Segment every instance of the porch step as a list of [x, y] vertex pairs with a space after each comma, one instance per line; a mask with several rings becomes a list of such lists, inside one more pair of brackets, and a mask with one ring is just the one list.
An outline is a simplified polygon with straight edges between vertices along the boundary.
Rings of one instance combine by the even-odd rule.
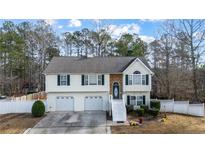
[[112, 115], [113, 121], [125, 122], [127, 120], [127, 116], [126, 109], [125, 105], [122, 100], [112, 100]]

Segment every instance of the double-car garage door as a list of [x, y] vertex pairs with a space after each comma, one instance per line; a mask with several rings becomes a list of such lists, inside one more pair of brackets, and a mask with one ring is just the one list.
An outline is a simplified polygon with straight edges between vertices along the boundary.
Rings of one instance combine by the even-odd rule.
[[[85, 111], [94, 110], [103, 110], [103, 100], [102, 96], [88, 96], [84, 97], [84, 100], [81, 100], [83, 101], [79, 103], [84, 103], [84, 109]], [[60, 96], [56, 97], [56, 111], [74, 111], [74, 107], [75, 103], [74, 97], [70, 96]]]

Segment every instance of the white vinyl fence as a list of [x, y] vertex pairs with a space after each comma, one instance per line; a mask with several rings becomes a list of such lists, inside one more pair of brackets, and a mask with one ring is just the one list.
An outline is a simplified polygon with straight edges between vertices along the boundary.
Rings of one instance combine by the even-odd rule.
[[[0, 114], [13, 113], [31, 113], [32, 106], [35, 101], [36, 100], [28, 101], [29, 100], [21, 101], [13, 101], [7, 100], [9, 101], [0, 101]], [[46, 101], [43, 101], [45, 105], [46, 109], [47, 112], [47, 106]]]
[[161, 105], [160, 111], [163, 112], [169, 112], [185, 114], [197, 116], [204, 116], [204, 106], [203, 102], [202, 104], [189, 104], [189, 101], [174, 101], [173, 99], [171, 100], [159, 100]]

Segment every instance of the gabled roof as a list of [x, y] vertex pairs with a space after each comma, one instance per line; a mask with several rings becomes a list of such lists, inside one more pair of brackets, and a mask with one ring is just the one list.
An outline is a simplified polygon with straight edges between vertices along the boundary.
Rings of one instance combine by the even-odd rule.
[[120, 73], [124, 71], [136, 58], [138, 58], [149, 68], [150, 68], [149, 65], [143, 57], [95, 57], [89, 58], [71, 57], [54, 57], [49, 64], [44, 72], [44, 74], [48, 74], [67, 73]]

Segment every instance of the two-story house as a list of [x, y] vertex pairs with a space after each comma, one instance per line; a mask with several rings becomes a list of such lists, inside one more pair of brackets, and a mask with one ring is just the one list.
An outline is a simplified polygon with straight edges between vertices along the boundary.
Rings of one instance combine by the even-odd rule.
[[109, 103], [113, 100], [121, 100], [125, 104], [131, 104], [138, 105], [144, 104], [149, 105], [150, 100], [151, 82], [152, 71], [150, 69], [148, 64], [144, 58], [138, 57], [95, 57], [91, 58], [67, 57], [54, 57], [44, 72], [46, 79], [47, 104], [49, 111], [75, 111], [98, 110], [102, 110], [107, 111], [109, 108]]

